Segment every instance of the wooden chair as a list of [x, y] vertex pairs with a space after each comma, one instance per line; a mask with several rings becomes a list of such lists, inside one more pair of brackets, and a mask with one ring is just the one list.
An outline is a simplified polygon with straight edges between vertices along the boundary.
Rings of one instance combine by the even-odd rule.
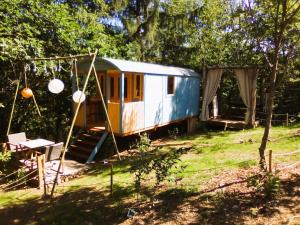
[[[59, 160], [62, 153], [63, 147], [63, 142], [61, 142], [53, 145], [47, 146], [45, 148], [45, 165], [47, 173], [50, 174], [54, 172], [55, 172], [56, 173], [58, 169], [59, 163], [57, 160]], [[63, 173], [64, 169], [63, 166], [58, 173]], [[52, 170], [53, 172], [51, 172]]]
[[27, 141], [26, 135], [25, 132], [20, 132], [22, 133], [9, 134], [7, 137], [8, 141], [7, 143], [7, 147], [10, 151], [14, 152], [25, 151], [23, 150], [28, 150], [28, 148], [26, 148], [20, 145], [21, 142]]
[[60, 159], [61, 154], [62, 152], [63, 146], [63, 142], [59, 142], [61, 143], [57, 143], [53, 145], [47, 146], [45, 148], [45, 161], [47, 162]]

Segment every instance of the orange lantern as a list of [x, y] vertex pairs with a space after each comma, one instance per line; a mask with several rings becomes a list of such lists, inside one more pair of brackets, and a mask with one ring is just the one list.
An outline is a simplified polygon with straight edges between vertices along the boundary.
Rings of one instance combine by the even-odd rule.
[[25, 88], [21, 91], [21, 95], [25, 98], [31, 98], [33, 95], [33, 93], [31, 89], [29, 88]]

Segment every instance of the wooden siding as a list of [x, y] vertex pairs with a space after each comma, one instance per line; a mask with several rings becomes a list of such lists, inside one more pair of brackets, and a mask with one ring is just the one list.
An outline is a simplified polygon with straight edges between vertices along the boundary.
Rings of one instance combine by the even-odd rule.
[[126, 103], [124, 104], [122, 122], [123, 120], [123, 133], [131, 133], [133, 132], [144, 128], [144, 102], [140, 102], [134, 102]]
[[176, 109], [176, 119], [180, 119], [188, 117], [192, 117], [198, 115], [199, 115], [200, 87], [200, 80], [196, 78], [177, 77], [177, 87], [175, 91], [176, 98], [176, 102], [175, 104], [177, 108]]
[[144, 78], [144, 93], [145, 115], [145, 120], [144, 127], [151, 127], [162, 123], [163, 109], [163, 76], [151, 75], [145, 75]]
[[186, 118], [195, 116], [199, 114], [199, 102], [200, 86], [200, 82], [199, 78], [189, 77], [183, 77], [175, 76], [175, 93], [171, 95], [167, 95], [167, 84], [168, 76], [150, 75], [148, 74], [143, 77], [145, 77], [145, 86], [144, 84], [145, 97], [144, 101], [145, 107], [145, 120], [144, 127], [147, 128], [155, 127], [163, 124], [167, 124], [173, 121], [181, 120]]
[[[86, 123], [85, 116], [86, 112], [85, 111], [85, 103], [83, 102], [80, 107], [79, 110], [77, 117], [75, 121], [75, 126], [80, 127], [85, 127], [85, 121]], [[75, 113], [77, 106], [77, 104], [75, 103], [73, 103], [73, 112]]]
[[113, 132], [116, 133], [120, 133], [120, 104], [118, 103], [109, 102], [108, 105], [108, 112], [112, 127]]

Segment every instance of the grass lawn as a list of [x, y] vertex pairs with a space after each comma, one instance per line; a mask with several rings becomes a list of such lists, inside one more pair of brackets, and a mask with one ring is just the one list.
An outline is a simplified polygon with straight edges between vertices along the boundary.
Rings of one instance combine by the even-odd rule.
[[[0, 193], [0, 224], [78, 224], [113, 224], [126, 223], [126, 214], [129, 208], [136, 205], [136, 195], [134, 187], [134, 175], [128, 170], [135, 159], [124, 151], [122, 162], [114, 160], [114, 198], [109, 197], [110, 170], [102, 165], [96, 165], [87, 173], [76, 179], [60, 184], [56, 190], [54, 201], [40, 199], [41, 191], [34, 189], [22, 190]], [[193, 147], [180, 156], [180, 164], [185, 166], [185, 170], [174, 175], [178, 182], [165, 182], [162, 190], [158, 190], [156, 194], [170, 193], [174, 190], [180, 191], [181, 196], [194, 195], [204, 188], [211, 178], [236, 169], [246, 169], [258, 164], [258, 150], [263, 132], [262, 128], [241, 131], [212, 131], [180, 136], [175, 140], [157, 140], [153, 143], [172, 143], [163, 148], [161, 152], [172, 151], [184, 144]], [[271, 133], [267, 148], [273, 150], [273, 154], [291, 152], [300, 149], [300, 124], [288, 127], [273, 127]], [[292, 163], [300, 160], [300, 154], [274, 158], [274, 165], [283, 165]]]

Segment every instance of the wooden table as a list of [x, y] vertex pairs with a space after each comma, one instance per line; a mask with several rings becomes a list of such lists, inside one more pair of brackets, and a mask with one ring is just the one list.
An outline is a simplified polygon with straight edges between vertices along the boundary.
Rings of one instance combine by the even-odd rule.
[[38, 148], [39, 148], [55, 144], [55, 142], [44, 139], [38, 138], [40, 139], [35, 139], [22, 142], [18, 143], [21, 145], [27, 148], [33, 149]]

